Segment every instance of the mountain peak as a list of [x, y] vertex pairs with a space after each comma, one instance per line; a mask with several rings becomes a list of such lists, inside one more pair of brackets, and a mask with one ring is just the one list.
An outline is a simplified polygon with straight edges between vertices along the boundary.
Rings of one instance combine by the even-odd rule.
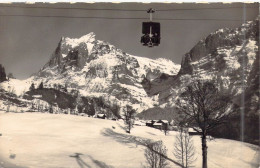
[[73, 49], [76, 45], [77, 46], [81, 43], [90, 43], [96, 40], [95, 38], [96, 34], [93, 32], [91, 32], [79, 38], [72, 38], [66, 37], [62, 37], [62, 41], [66, 44], [71, 46]]

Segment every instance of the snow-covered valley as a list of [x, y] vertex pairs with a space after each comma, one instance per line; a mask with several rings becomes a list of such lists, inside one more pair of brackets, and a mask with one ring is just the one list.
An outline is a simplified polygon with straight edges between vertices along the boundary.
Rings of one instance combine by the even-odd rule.
[[[144, 143], [148, 140], [157, 141], [161, 139], [168, 149], [167, 153], [169, 158], [176, 160], [172, 153], [176, 132], [172, 131], [166, 136], [160, 130], [144, 126], [136, 126], [132, 129], [131, 134], [126, 133], [124, 129], [124, 123], [120, 121], [105, 120], [80, 116], [60, 114], [38, 113], [8, 113], [1, 111], [0, 116], [0, 149], [0, 167], [6, 167], [55, 168], [76, 168], [80, 167], [105, 168], [138, 168], [147, 164], [144, 155], [145, 148]], [[255, 168], [259, 166], [259, 146], [232, 140], [222, 139], [215, 139], [213, 140], [208, 140], [208, 166], [211, 168]], [[195, 167], [201, 167], [201, 144], [199, 136], [193, 136], [194, 145], [196, 149], [196, 158]], [[170, 162], [169, 167], [179, 167]]]

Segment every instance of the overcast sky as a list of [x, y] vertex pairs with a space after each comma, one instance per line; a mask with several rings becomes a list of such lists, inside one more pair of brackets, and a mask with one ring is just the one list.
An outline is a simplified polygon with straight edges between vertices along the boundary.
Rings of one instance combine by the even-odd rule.
[[[148, 14], [144, 11], [105, 11], [101, 10], [95, 11], [89, 11], [69, 9], [54, 9], [16, 8], [0, 7], [0, 15], [43, 15], [82, 16], [115, 17], [146, 18], [147, 20], [134, 19], [132, 20], [111, 20], [97, 19], [75, 18], [56, 18], [52, 17], [44, 18], [40, 18], [9, 16], [0, 16], [0, 62], [6, 69], [7, 73], [12, 72], [14, 76], [20, 79], [24, 79], [36, 72], [49, 60], [50, 56], [57, 46], [59, 41], [62, 36], [74, 38], [78, 38], [91, 32], [95, 33], [97, 39], [107, 41], [126, 52], [135, 55], [154, 59], [159, 58], [166, 58], [171, 60], [176, 63], [181, 63], [182, 56], [192, 48], [198, 41], [217, 29], [227, 27], [231, 28], [238, 27], [243, 21], [243, 15], [248, 20], [256, 19], [259, 9], [257, 4], [246, 4], [247, 9], [239, 8], [231, 8], [228, 7], [242, 7], [244, 4], [175, 4], [159, 3], [161, 4], [125, 3], [116, 4], [104, 3], [97, 3], [93, 4], [36, 4], [30, 6], [69, 7], [74, 7], [99, 9], [103, 8], [116, 9], [130, 9], [145, 10], [152, 7], [157, 10], [191, 8], [189, 9], [204, 8], [228, 8], [228, 9], [189, 10], [167, 11], [158, 11], [154, 14], [154, 18], [202, 19], [233, 19], [242, 21], [210, 21], [206, 20], [202, 21], [178, 20], [159, 21], [161, 24], [161, 46], [150, 48], [140, 45], [141, 29], [142, 22], [148, 20]], [[0, 4], [1, 7], [6, 4]], [[25, 4], [17, 4], [23, 6]]]

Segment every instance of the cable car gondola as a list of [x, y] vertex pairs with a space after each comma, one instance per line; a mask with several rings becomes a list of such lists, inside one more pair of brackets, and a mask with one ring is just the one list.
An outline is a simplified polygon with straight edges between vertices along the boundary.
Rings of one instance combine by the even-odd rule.
[[160, 23], [156, 22], [152, 22], [152, 13], [156, 12], [152, 8], [147, 11], [150, 15], [150, 22], [143, 22], [142, 25], [142, 32], [143, 36], [141, 38], [141, 43], [145, 46], [151, 47], [156, 46], [158, 46], [160, 43]]

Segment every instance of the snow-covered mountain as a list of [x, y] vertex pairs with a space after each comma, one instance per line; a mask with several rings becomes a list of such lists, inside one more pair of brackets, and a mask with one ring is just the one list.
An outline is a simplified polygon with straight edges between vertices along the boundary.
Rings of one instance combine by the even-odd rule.
[[177, 76], [168, 76], [160, 77], [152, 81], [145, 80], [143, 84], [147, 92], [151, 95], [159, 94], [160, 103], [169, 106], [174, 105], [173, 101], [178, 97], [178, 94], [182, 92], [184, 87], [188, 85], [191, 81], [199, 79], [202, 80], [216, 80], [221, 90], [228, 92], [234, 96], [238, 96], [243, 93], [245, 88], [248, 88], [253, 79], [250, 79], [256, 77], [259, 72], [259, 55], [258, 51], [259, 39], [259, 20], [250, 21], [235, 29], [226, 28], [217, 30], [198, 42], [190, 51], [183, 56], [180, 70]]
[[78, 90], [81, 96], [88, 97], [102, 97], [108, 102], [113, 102], [123, 107], [127, 104], [131, 105], [140, 112], [147, 109], [160, 105], [160, 107], [169, 107], [174, 105], [174, 101], [187, 85], [193, 80], [202, 79], [202, 80], [215, 79], [219, 85], [220, 90], [231, 93], [234, 97], [239, 97], [245, 90], [249, 90], [253, 101], [259, 100], [258, 94], [255, 90], [257, 79], [259, 72], [258, 60], [259, 28], [258, 20], [254, 20], [246, 23], [235, 29], [226, 28], [217, 30], [198, 42], [188, 53], [184, 55], [181, 66], [174, 63], [168, 60], [162, 59], [153, 60], [147, 58], [130, 55], [126, 53], [107, 42], [97, 40], [94, 33], [90, 33], [77, 39], [67, 38], [62, 37], [56, 49], [52, 54], [50, 59], [41, 70], [28, 79], [23, 81], [19, 81], [19, 85], [15, 85], [16, 81], [5, 82], [0, 85], [7, 89], [10, 84], [20, 94], [28, 90], [33, 81], [37, 87], [41, 81], [47, 88], [66, 87], [69, 93], [74, 90]]
[[[69, 92], [73, 90], [78, 90], [81, 96], [88, 97], [101, 97], [111, 102], [120, 104], [120, 106], [131, 105], [140, 112], [145, 109], [150, 108], [157, 104], [157, 96], [149, 97], [141, 84], [144, 78], [153, 79], [164, 73], [171, 75], [176, 75], [180, 69], [180, 65], [178, 65], [169, 60], [163, 59], [161, 58], [156, 60], [130, 55], [117, 48], [111, 44], [96, 39], [94, 33], [90, 33], [77, 39], [75, 39], [62, 37], [56, 49], [52, 54], [50, 59], [40, 71], [29, 78], [29, 79], [22, 81], [23, 84], [18, 86], [12, 86], [22, 93], [22, 89], [28, 91], [32, 81], [37, 87], [41, 81], [46, 88], [65, 87]], [[4, 83], [5, 88], [7, 88], [8, 83]], [[9, 85], [12, 85], [12, 81], [9, 81]], [[25, 88], [16, 88], [22, 86]]]
[[[183, 57], [179, 73], [175, 76], [162, 75], [152, 81], [145, 79], [142, 84], [149, 95], [158, 95], [160, 111], [170, 111], [172, 116], [176, 115], [173, 109], [175, 104], [174, 102], [183, 91], [188, 84], [195, 80], [214, 80], [220, 91], [230, 95], [234, 104], [241, 109], [234, 115], [230, 118], [228, 123], [211, 131], [214, 136], [241, 140], [241, 130], [240, 130], [242, 123], [245, 130], [243, 135], [245, 141], [252, 143], [259, 144], [259, 97], [260, 93], [259, 84], [259, 77], [260, 73], [259, 68], [259, 19], [246, 23], [235, 29], [231, 29], [227, 28], [218, 30], [212, 33], [205, 38], [201, 40], [187, 53]], [[159, 109], [155, 108], [151, 108], [140, 114], [140, 116], [148, 116], [155, 113]], [[243, 122], [241, 122], [241, 118], [243, 118]], [[166, 113], [160, 115], [164, 116]]]
[[[139, 112], [145, 111], [146, 114], [152, 111], [156, 113], [166, 111], [171, 115], [172, 109], [175, 100], [188, 84], [197, 79], [204, 80], [215, 80], [221, 92], [229, 93], [233, 97], [232, 101], [243, 109], [245, 113], [246, 136], [250, 138], [247, 141], [258, 143], [253, 140], [259, 140], [259, 128], [255, 129], [254, 125], [259, 125], [259, 74], [259, 19], [245, 23], [238, 28], [232, 29], [226, 28], [217, 30], [198, 42], [190, 51], [183, 56], [181, 66], [174, 63], [169, 60], [161, 59], [154, 60], [142, 57], [134, 56], [126, 53], [107, 42], [97, 40], [94, 33], [90, 33], [77, 39], [67, 38], [62, 37], [56, 49], [52, 54], [50, 59], [41, 70], [25, 80], [11, 79], [0, 84], [1, 88], [8, 92], [15, 93], [20, 95], [28, 91], [33, 82], [37, 88], [42, 81], [45, 88], [52, 88], [46, 90], [31, 92], [27, 98], [32, 101], [34, 95], [41, 94], [43, 99], [50, 104], [54, 102], [61, 108], [66, 108], [75, 109], [77, 104], [81, 104], [81, 111], [92, 115], [99, 112], [113, 110], [117, 111], [119, 106], [123, 110], [126, 105], [130, 105]], [[218, 131], [228, 133], [232, 131], [232, 138], [239, 139], [240, 133], [236, 128], [240, 128], [240, 117], [238, 113], [232, 120], [233, 128], [226, 127], [229, 129]], [[3, 92], [2, 97], [7, 101], [11, 100], [10, 95]], [[27, 104], [20, 99], [21, 104]], [[18, 101], [18, 99], [14, 99], [13, 102]], [[82, 98], [80, 101], [78, 97]]]

